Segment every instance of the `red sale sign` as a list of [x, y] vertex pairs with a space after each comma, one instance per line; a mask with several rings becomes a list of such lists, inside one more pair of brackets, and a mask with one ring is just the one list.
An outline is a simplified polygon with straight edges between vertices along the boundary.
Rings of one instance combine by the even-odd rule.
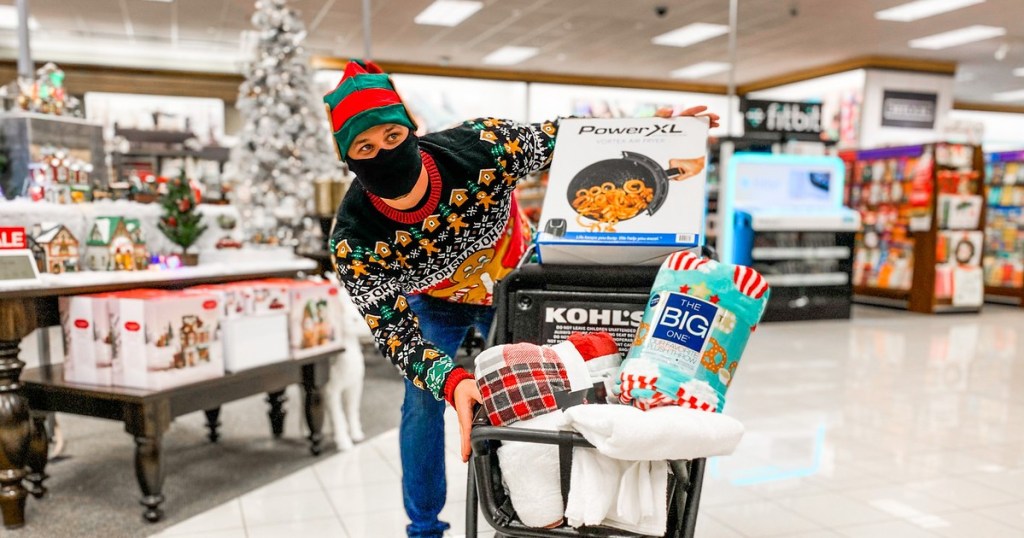
[[24, 227], [0, 227], [0, 250], [23, 250], [28, 248], [27, 235]]

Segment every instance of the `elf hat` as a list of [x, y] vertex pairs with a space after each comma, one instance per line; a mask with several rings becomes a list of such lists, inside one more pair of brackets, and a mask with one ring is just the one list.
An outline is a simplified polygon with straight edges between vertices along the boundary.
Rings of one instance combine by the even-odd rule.
[[347, 152], [355, 138], [362, 132], [377, 125], [392, 123], [403, 125], [415, 132], [416, 126], [396, 90], [389, 76], [382, 71], [377, 65], [369, 61], [353, 60], [348, 63], [339, 84], [323, 98], [327, 114], [330, 122], [339, 159], [347, 160]]

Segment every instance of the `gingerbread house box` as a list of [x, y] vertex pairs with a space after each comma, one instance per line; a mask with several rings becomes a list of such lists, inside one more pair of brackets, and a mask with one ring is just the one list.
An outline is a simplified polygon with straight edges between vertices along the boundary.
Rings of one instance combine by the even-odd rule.
[[109, 386], [113, 384], [113, 360], [120, 352], [120, 340], [116, 331], [117, 301], [122, 298], [139, 298], [159, 295], [167, 292], [151, 289], [136, 289], [125, 291], [60, 297], [58, 301], [64, 340], [65, 359], [63, 371], [65, 381], [75, 383]]
[[79, 263], [79, 242], [67, 227], [61, 224], [44, 224], [35, 227], [29, 239], [30, 247], [36, 259], [40, 273], [58, 274], [78, 271]]
[[95, 271], [126, 271], [147, 269], [148, 265], [148, 254], [140, 220], [120, 217], [97, 217], [88, 235], [86, 246], [86, 267]]
[[113, 385], [153, 390], [161, 390], [217, 377], [224, 375], [223, 349], [221, 336], [222, 308], [217, 295], [195, 292], [165, 292], [143, 297], [119, 298], [111, 319], [118, 350], [113, 362]]
[[112, 382], [113, 337], [111, 333], [108, 303], [115, 295], [111, 293], [60, 297], [58, 301], [64, 340], [65, 355], [63, 373], [65, 382], [109, 386]]
[[[343, 321], [342, 307], [337, 287], [329, 282], [295, 281], [291, 284], [290, 297], [290, 317], [289, 330], [291, 341], [292, 354], [294, 358], [302, 358], [321, 353], [338, 350], [342, 347], [341, 338], [341, 329]], [[408, 304], [399, 304], [395, 308], [408, 308]]]
[[[222, 335], [225, 370], [232, 373], [289, 359], [290, 355], [288, 332], [288, 313], [286, 309], [270, 309], [264, 312], [254, 312], [252, 304], [257, 291], [247, 282], [198, 286], [184, 290], [188, 293], [211, 293], [216, 295], [222, 304]], [[266, 285], [260, 286], [258, 282], [256, 286], [265, 289]]]

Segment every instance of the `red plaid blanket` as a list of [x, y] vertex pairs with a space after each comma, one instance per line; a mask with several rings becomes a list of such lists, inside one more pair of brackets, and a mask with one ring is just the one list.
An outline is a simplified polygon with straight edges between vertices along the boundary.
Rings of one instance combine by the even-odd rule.
[[567, 389], [565, 369], [560, 362], [517, 362], [494, 370], [477, 379], [487, 414], [492, 425], [503, 426], [549, 413], [557, 409], [554, 393]]

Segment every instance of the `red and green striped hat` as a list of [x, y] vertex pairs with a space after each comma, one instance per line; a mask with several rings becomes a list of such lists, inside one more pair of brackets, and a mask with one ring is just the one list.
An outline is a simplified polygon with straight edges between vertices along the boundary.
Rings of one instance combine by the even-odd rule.
[[324, 96], [325, 107], [330, 120], [337, 151], [340, 159], [347, 159], [348, 149], [356, 136], [365, 130], [377, 125], [392, 123], [403, 125], [414, 131], [416, 127], [389, 77], [374, 62], [354, 60], [348, 63], [341, 80], [334, 90]]

